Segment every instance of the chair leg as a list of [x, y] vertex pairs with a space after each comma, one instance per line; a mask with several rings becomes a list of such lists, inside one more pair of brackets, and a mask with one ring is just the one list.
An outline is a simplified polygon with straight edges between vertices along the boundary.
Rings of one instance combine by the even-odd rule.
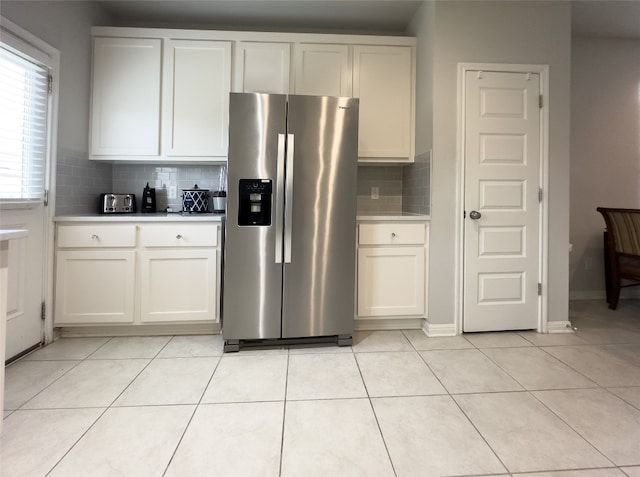
[[616, 310], [619, 300], [621, 287], [620, 284], [620, 280], [614, 280], [612, 279], [610, 284], [609, 297], [609, 308], [612, 310]]
[[610, 255], [607, 244], [608, 242], [607, 230], [604, 233], [604, 267], [605, 283], [606, 299], [607, 303], [611, 303], [611, 290], [612, 286], [611, 281], [612, 281], [611, 276]]

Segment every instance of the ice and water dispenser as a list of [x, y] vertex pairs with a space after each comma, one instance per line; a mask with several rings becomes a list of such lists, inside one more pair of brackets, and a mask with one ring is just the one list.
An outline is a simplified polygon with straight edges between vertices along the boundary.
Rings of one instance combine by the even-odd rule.
[[271, 226], [272, 193], [272, 181], [268, 179], [239, 179], [239, 199], [238, 226]]

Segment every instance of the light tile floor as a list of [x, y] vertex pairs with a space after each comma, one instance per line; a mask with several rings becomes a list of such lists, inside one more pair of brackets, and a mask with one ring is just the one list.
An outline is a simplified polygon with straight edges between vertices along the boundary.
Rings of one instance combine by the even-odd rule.
[[0, 458], [0, 476], [27, 476], [259, 476], [441, 476], [533, 474], [539, 477], [640, 477], [640, 301], [623, 301], [614, 313], [601, 301], [572, 302], [570, 318], [577, 330], [574, 334], [543, 335], [530, 332], [484, 333], [448, 338], [428, 338], [420, 331], [356, 332], [353, 347], [311, 346], [253, 350], [222, 356], [221, 336], [62, 339], [6, 367], [6, 408]]

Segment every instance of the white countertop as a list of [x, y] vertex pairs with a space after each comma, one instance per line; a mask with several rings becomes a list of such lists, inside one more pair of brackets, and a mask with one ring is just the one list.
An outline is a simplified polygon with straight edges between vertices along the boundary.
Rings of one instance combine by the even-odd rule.
[[137, 213], [133, 214], [94, 214], [57, 216], [53, 218], [54, 222], [186, 222], [220, 222], [224, 216], [223, 214], [204, 213], [200, 214], [162, 213]]
[[[224, 216], [223, 214], [214, 214], [210, 213], [202, 214], [160, 213], [148, 214], [136, 213], [134, 214], [99, 214], [71, 215], [57, 216], [53, 218], [54, 222], [182, 222], [186, 221], [201, 222], [220, 222]], [[358, 222], [371, 221], [411, 221], [422, 222], [430, 220], [430, 216], [410, 213], [375, 213], [375, 215], [371, 214], [358, 214], [356, 218]]]
[[22, 238], [28, 236], [28, 231], [23, 229], [0, 229], [0, 241], [2, 241]]
[[374, 214], [357, 214], [357, 222], [374, 221], [396, 221], [400, 222], [411, 221], [422, 222], [430, 220], [430, 216], [426, 215], [407, 213], [376, 213]]

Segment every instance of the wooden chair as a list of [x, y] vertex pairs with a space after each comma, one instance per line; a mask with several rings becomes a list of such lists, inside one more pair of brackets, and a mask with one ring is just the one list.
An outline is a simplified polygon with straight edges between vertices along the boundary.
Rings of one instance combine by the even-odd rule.
[[[606, 225], [606, 229], [604, 233], [604, 246], [606, 297], [610, 309], [615, 310], [618, 304], [621, 288], [640, 285], [640, 209], [623, 209], [598, 207], [597, 211], [603, 215]], [[622, 279], [636, 282], [622, 285]]]

